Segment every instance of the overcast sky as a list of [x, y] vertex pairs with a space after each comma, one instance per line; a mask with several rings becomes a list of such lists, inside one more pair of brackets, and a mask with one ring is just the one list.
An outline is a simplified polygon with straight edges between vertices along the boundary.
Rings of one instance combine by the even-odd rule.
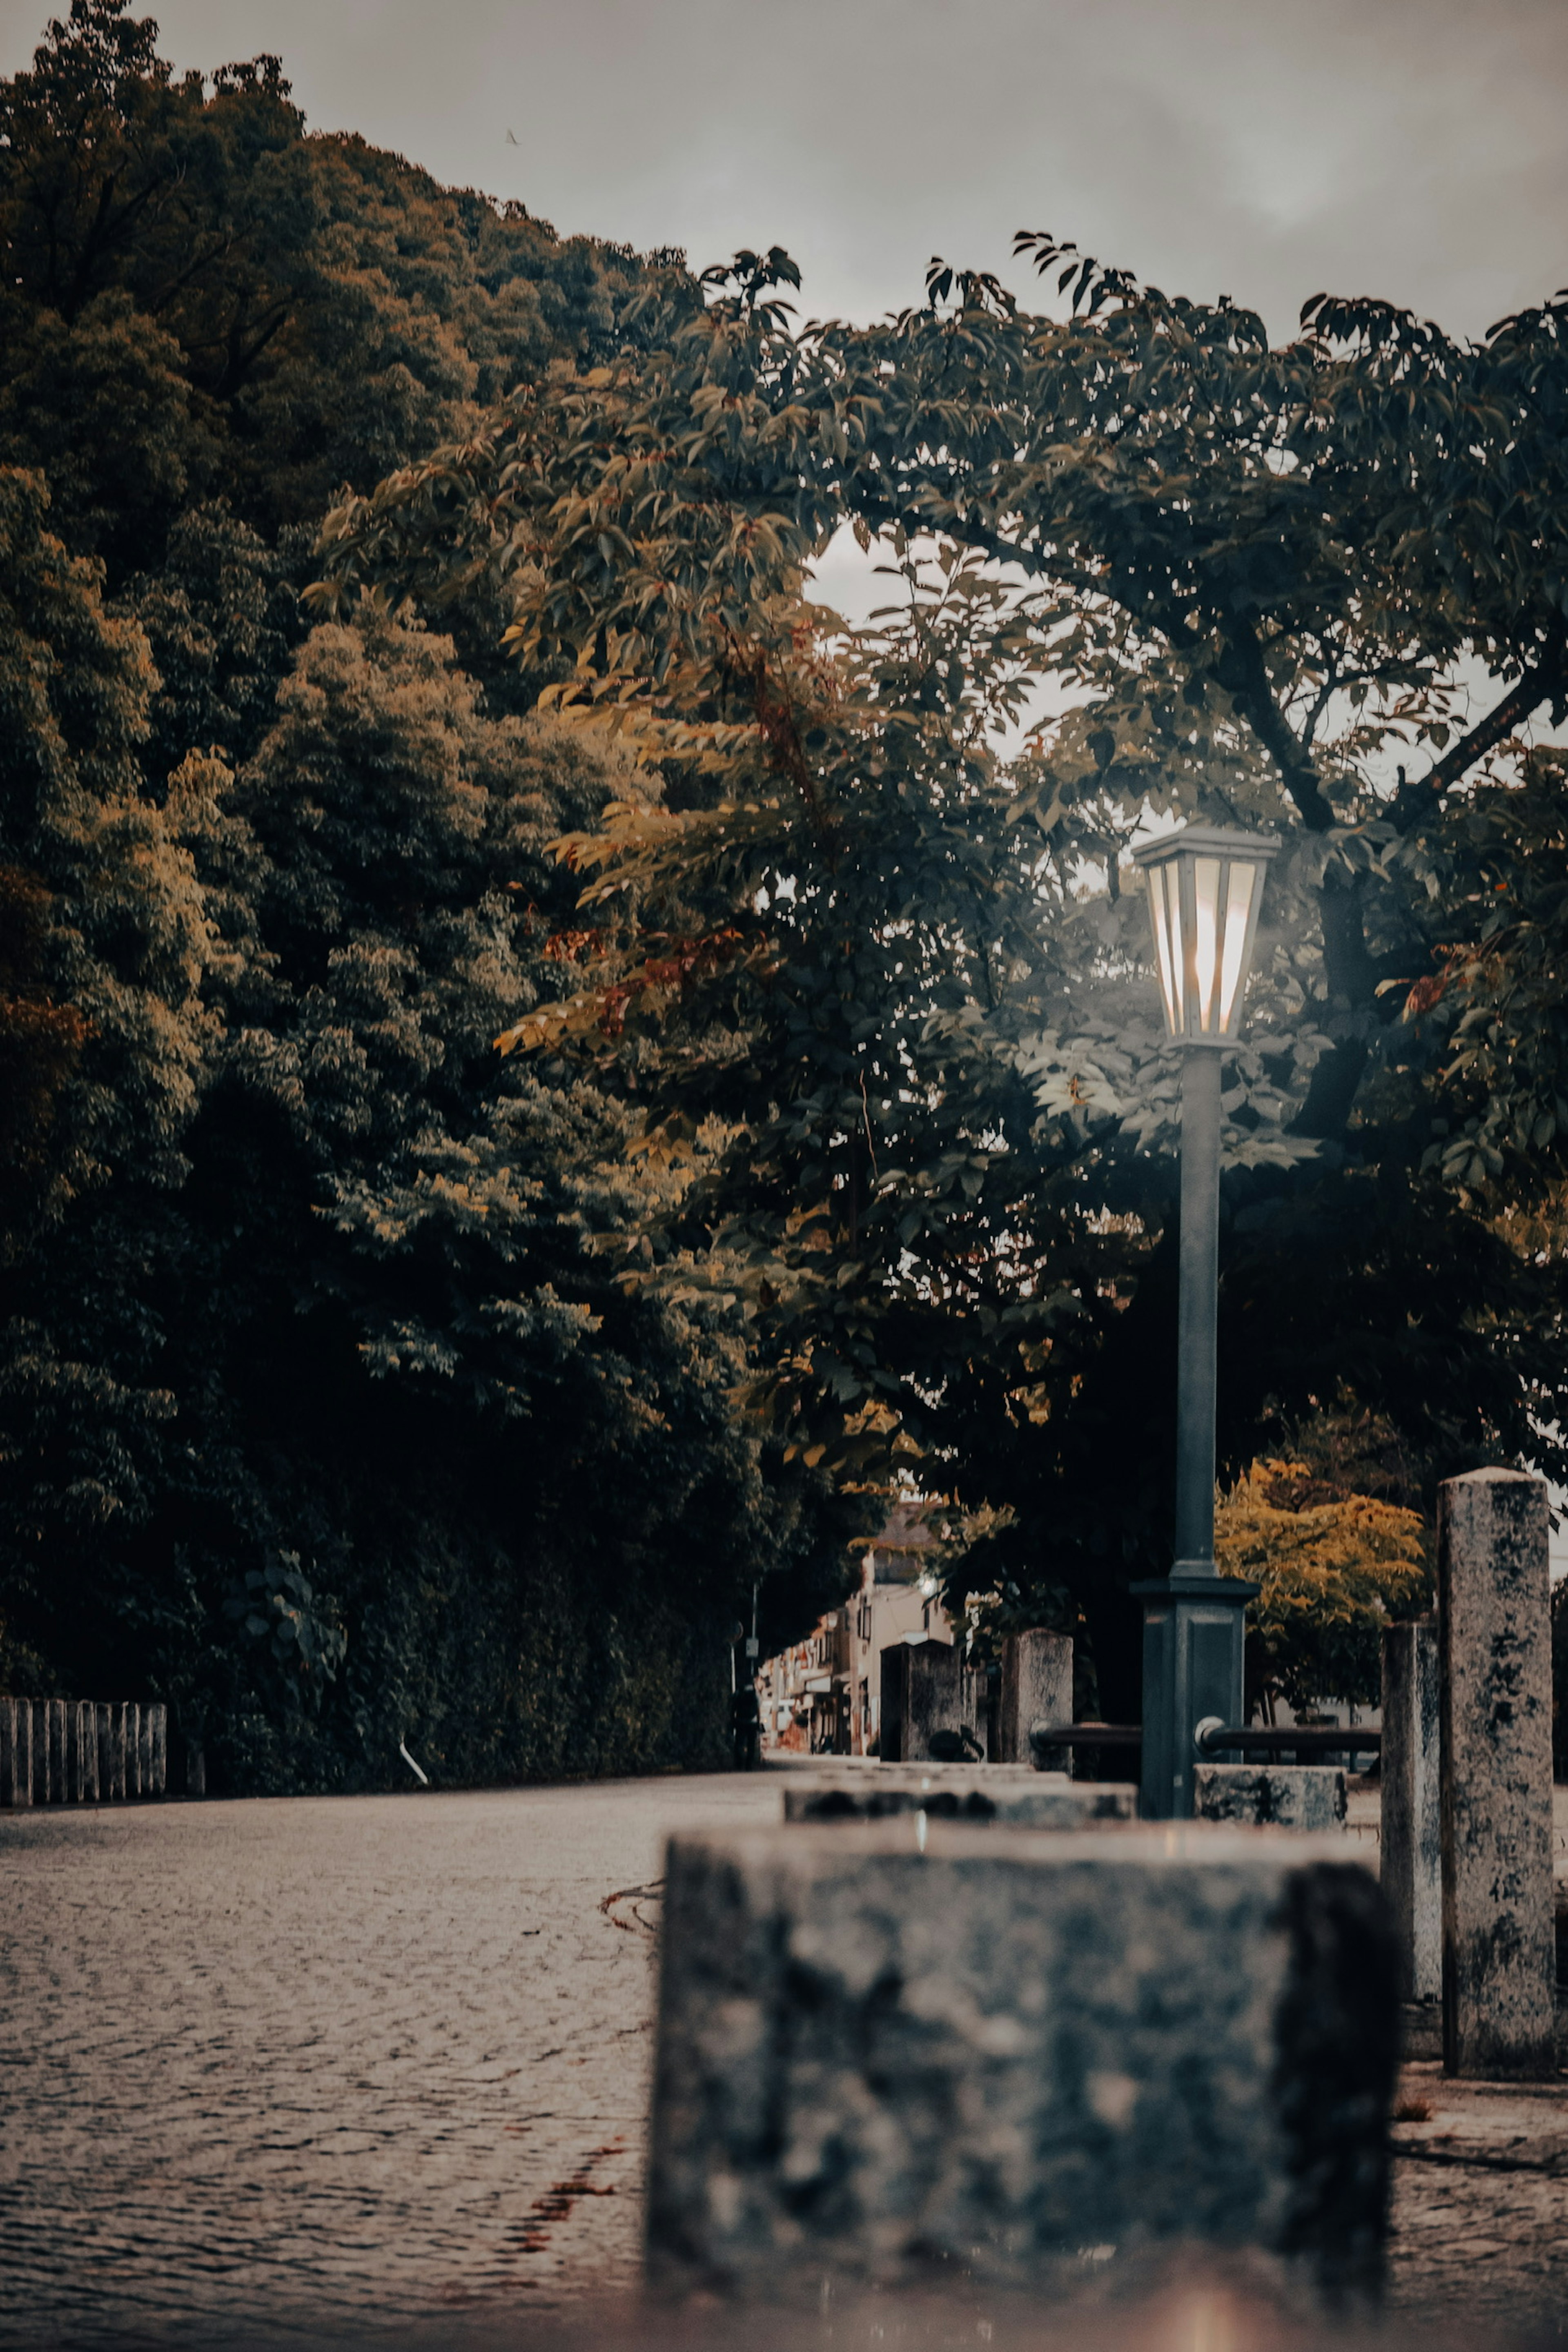
[[[685, 247], [699, 265], [746, 245], [785, 244], [804, 268], [805, 310], [868, 317], [920, 299], [929, 256], [995, 269], [1022, 291], [1009, 241], [1018, 226], [1048, 228], [1171, 290], [1250, 303], [1282, 334], [1314, 289], [1385, 295], [1467, 332], [1568, 281], [1568, 0], [168, 0], [153, 3], [164, 53], [182, 68], [278, 51], [312, 128], [356, 130], [453, 182], [520, 199], [563, 230]], [[0, 70], [26, 62], [50, 0], [0, 0]]]

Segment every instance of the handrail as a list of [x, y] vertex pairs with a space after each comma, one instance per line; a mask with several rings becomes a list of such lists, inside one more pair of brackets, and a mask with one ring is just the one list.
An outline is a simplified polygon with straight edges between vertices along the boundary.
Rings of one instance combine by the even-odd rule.
[[1381, 1752], [1381, 1730], [1359, 1726], [1226, 1727], [1217, 1718], [1206, 1718], [1196, 1727], [1193, 1738], [1197, 1755], [1209, 1759], [1222, 1753], [1244, 1750], [1270, 1756], [1284, 1754], [1370, 1754]]
[[1029, 1727], [1028, 1738], [1032, 1748], [1044, 1749], [1066, 1748], [1140, 1747], [1143, 1738], [1142, 1726], [1092, 1723], [1053, 1725], [1037, 1722]]

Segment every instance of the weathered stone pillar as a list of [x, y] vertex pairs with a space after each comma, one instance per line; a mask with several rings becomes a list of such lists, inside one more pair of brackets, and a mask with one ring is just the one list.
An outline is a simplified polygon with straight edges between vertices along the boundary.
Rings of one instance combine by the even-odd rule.
[[1421, 2000], [1438, 2000], [1442, 1985], [1442, 1916], [1439, 1646], [1436, 1622], [1429, 1618], [1390, 1626], [1383, 1635], [1380, 1874], [1405, 1954], [1406, 1998]]
[[930, 1759], [930, 1738], [933, 1731], [973, 1728], [971, 1687], [975, 1678], [965, 1674], [961, 1654], [953, 1645], [932, 1640], [891, 1645], [881, 1653], [881, 1698], [879, 1754], [883, 1761], [921, 1761]]
[[7, 1697], [0, 1701], [0, 1804], [8, 1807], [30, 1807], [32, 1801], [32, 1741], [31, 1706], [29, 1700]]
[[108, 1704], [95, 1703], [94, 1712], [98, 1756], [98, 1790], [100, 1801], [109, 1801], [113, 1792], [113, 1753], [111, 1731], [111, 1711]]
[[79, 1705], [79, 1734], [81, 1766], [81, 1794], [84, 1801], [97, 1802], [99, 1795], [99, 1762], [98, 1710], [94, 1703], [82, 1701]]
[[109, 1727], [109, 1761], [107, 1781], [105, 1785], [100, 1772], [100, 1786], [105, 1799], [117, 1801], [123, 1801], [127, 1793], [127, 1706], [122, 1703], [112, 1703], [105, 1709]]
[[167, 1708], [165, 1703], [155, 1703], [146, 1711], [149, 1722], [149, 1793], [161, 1798], [165, 1793], [167, 1772]]
[[185, 1794], [190, 1799], [205, 1798], [206, 1790], [205, 1748], [200, 1737], [188, 1736], [185, 1744], [186, 1770], [185, 1779]]
[[34, 1804], [46, 1805], [49, 1800], [48, 1732], [48, 1703], [41, 1697], [31, 1702], [32, 1782]]
[[1554, 1954], [1552, 1869], [1552, 1712], [1547, 1495], [1544, 1481], [1526, 1474], [1489, 1468], [1447, 1481], [1439, 1488], [1438, 1617], [1442, 1691], [1443, 2052], [1447, 2073], [1473, 2077], [1543, 2078], [1554, 2074]]
[[125, 1794], [128, 1800], [139, 1798], [142, 1793], [141, 1772], [141, 1725], [142, 1712], [139, 1703], [126, 1703], [124, 1706], [124, 1754]]
[[[1073, 1643], [1070, 1637], [1036, 1629], [1005, 1635], [1002, 1645], [998, 1762], [1026, 1764], [1033, 1762], [1028, 1740], [1029, 1726], [1036, 1721], [1061, 1724], [1073, 1722]], [[1039, 1769], [1068, 1769], [1069, 1761], [1067, 1751], [1058, 1751]]]
[[137, 1748], [139, 1792], [144, 1800], [157, 1793], [153, 1778], [153, 1710], [152, 1706], [142, 1706], [138, 1711]]
[[1133, 2280], [1160, 2253], [1244, 2247], [1299, 2263], [1330, 2288], [1375, 2285], [1386, 2222], [1388, 2111], [1398, 2051], [1398, 1958], [1375, 1882], [1338, 1846], [1187, 1823], [1093, 1832], [972, 1829], [917, 1816], [874, 1824], [745, 1830], [677, 1838], [669, 1844], [648, 2182], [648, 2269], [657, 2286], [816, 2306], [836, 2282], [890, 2288], [938, 2280], [1053, 2296], [1082, 2287], [1085, 2249]]

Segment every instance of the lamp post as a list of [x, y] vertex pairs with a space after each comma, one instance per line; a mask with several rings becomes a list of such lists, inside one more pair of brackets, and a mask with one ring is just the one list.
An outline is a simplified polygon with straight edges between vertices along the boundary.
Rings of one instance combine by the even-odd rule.
[[1169, 1039], [1183, 1053], [1175, 1532], [1173, 1568], [1169, 1577], [1133, 1586], [1144, 1604], [1142, 1812], [1149, 1819], [1185, 1818], [1192, 1812], [1194, 1727], [1207, 1716], [1233, 1725], [1242, 1721], [1244, 1611], [1258, 1586], [1219, 1576], [1214, 1555], [1214, 1505], [1221, 1058], [1237, 1033], [1267, 863], [1280, 845], [1268, 836], [1193, 824], [1134, 854], [1146, 877], [1155, 958]]

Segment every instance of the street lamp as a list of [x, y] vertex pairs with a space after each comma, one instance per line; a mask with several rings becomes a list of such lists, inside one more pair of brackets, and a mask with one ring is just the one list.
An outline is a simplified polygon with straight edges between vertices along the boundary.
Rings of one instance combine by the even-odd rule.
[[1220, 1577], [1213, 1556], [1221, 1060], [1237, 1033], [1267, 864], [1280, 845], [1269, 836], [1191, 824], [1133, 854], [1146, 877], [1155, 960], [1169, 1039], [1183, 1054], [1175, 1539], [1171, 1576], [1132, 1587], [1144, 1602], [1142, 1809], [1144, 1818], [1183, 1818], [1191, 1814], [1195, 1726], [1207, 1716], [1236, 1725], [1242, 1721], [1244, 1611], [1258, 1586]]

